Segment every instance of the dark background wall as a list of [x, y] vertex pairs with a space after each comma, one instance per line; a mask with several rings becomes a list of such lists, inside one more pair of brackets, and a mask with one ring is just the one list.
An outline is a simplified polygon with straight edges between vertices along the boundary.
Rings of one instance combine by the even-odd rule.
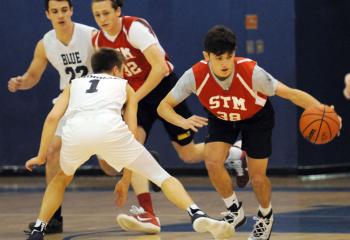
[[[153, 27], [162, 45], [166, 49], [175, 65], [175, 72], [180, 75], [202, 57], [202, 41], [207, 30], [215, 24], [224, 24], [232, 28], [236, 33], [239, 41], [237, 55], [244, 56], [257, 60], [258, 64], [287, 85], [307, 90], [325, 103], [334, 104], [343, 117], [344, 123], [349, 117], [345, 110], [348, 105], [341, 94], [343, 86], [343, 77], [346, 71], [350, 71], [347, 59], [350, 50], [349, 35], [349, 17], [345, 14], [350, 8], [347, 0], [311, 0], [305, 1], [299, 0], [220, 0], [216, 2], [205, 0], [125, 0], [124, 15], [136, 15], [147, 19]], [[0, 27], [2, 52], [0, 77], [1, 81], [0, 92], [0, 168], [4, 169], [8, 166], [23, 166], [25, 160], [35, 155], [38, 149], [41, 130], [44, 118], [51, 107], [51, 101], [58, 93], [58, 75], [50, 66], [39, 84], [29, 91], [23, 91], [13, 94], [7, 92], [7, 82], [10, 77], [22, 74], [30, 63], [36, 42], [52, 27], [46, 18], [42, 4], [30, 4], [24, 0], [16, 1], [1, 1]], [[349, 130], [345, 124], [342, 137], [325, 146], [314, 146], [301, 139], [298, 129], [298, 109], [289, 102], [274, 97], [272, 100], [275, 107], [277, 123], [274, 132], [274, 148], [270, 164], [271, 169], [295, 170], [300, 166], [346, 163], [345, 150], [348, 145]], [[191, 168], [203, 169], [203, 165], [185, 165], [178, 158], [170, 143], [162, 126], [158, 122], [153, 128], [147, 147], [160, 152], [162, 165], [170, 169]], [[74, 21], [96, 26], [90, 8], [90, 0], [74, 0]], [[254, 30], [246, 30], [244, 17], [248, 14], [258, 14], [258, 28]], [[204, 114], [196, 99], [192, 97], [188, 103], [195, 113]], [[202, 141], [206, 133], [204, 128], [196, 137], [196, 141]], [[338, 10], [342, 13], [341, 17], [337, 14]]]
[[317, 165], [326, 167], [337, 164], [349, 166], [350, 161], [347, 152], [350, 145], [349, 136], [350, 130], [349, 126], [350, 112], [349, 113], [350, 102], [343, 97], [342, 92], [344, 85], [344, 75], [350, 71], [349, 57], [350, 55], [350, 18], [349, 14], [350, 6], [350, 1], [342, 0], [330, 1], [332, 0], [304, 1], [300, 0], [296, 2], [296, 44], [297, 66], [296, 70], [297, 76], [297, 87], [310, 92], [321, 101], [329, 105], [334, 104], [336, 111], [343, 117], [343, 126], [341, 137], [326, 145], [322, 146], [316, 146], [309, 144], [299, 137], [298, 141], [299, 157], [299, 166], [305, 168]]

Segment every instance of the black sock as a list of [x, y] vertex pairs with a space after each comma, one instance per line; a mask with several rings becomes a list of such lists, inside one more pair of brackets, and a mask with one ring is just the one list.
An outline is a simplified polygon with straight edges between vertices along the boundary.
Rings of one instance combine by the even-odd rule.
[[54, 214], [52, 218], [56, 219], [60, 221], [61, 221], [62, 217], [61, 214], [62, 206], [60, 206]]

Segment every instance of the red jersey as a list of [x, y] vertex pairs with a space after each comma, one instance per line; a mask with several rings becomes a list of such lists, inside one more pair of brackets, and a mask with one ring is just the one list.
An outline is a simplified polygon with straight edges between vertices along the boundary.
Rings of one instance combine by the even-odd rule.
[[196, 93], [202, 105], [220, 119], [228, 121], [238, 121], [251, 118], [253, 116], [266, 104], [267, 96], [253, 90], [252, 83], [252, 78], [253, 72], [256, 62], [249, 59], [236, 57], [234, 60], [234, 73], [231, 85], [226, 91], [217, 83], [212, 74], [206, 61], [201, 61], [194, 65], [192, 68], [194, 74], [196, 86]]
[[[106, 37], [102, 31], [100, 31], [94, 36], [92, 40], [93, 44], [96, 49], [100, 47], [107, 47], [116, 49], [122, 53], [126, 61], [124, 72], [123, 76], [133, 88], [136, 91], [144, 83], [148, 76], [152, 68], [146, 58], [140, 50], [132, 46], [128, 39], [128, 34], [131, 26], [133, 22], [137, 21], [141, 23], [149, 29], [152, 34], [156, 37], [156, 36], [151, 27], [146, 20], [140, 18], [128, 16], [122, 16], [122, 28], [119, 34], [116, 39], [112, 42]], [[169, 68], [170, 73], [172, 69], [171, 64], [167, 61]]]

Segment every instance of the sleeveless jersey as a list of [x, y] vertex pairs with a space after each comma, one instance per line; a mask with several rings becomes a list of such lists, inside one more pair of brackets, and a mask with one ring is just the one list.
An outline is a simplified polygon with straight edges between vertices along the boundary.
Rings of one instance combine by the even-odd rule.
[[92, 45], [91, 40], [93, 33], [96, 29], [79, 23], [74, 23], [74, 30], [72, 38], [70, 42], [67, 46], [62, 43], [56, 38], [56, 34], [54, 30], [52, 30], [46, 33], [43, 38], [43, 42], [46, 54], [48, 60], [59, 73], [60, 77], [60, 89], [63, 90], [70, 82], [73, 79], [81, 77], [91, 72], [91, 57], [94, 50]]
[[105, 74], [90, 74], [86, 76], [78, 79], [74, 79], [71, 84], [70, 93], [70, 99], [67, 111], [66, 112], [67, 118], [70, 118], [76, 114], [83, 113], [93, 113], [97, 111], [103, 111], [114, 112], [121, 118], [121, 114], [123, 106], [126, 100], [126, 89], [127, 81], [123, 79], [115, 77]]
[[[137, 21], [141, 23], [148, 28], [151, 33], [157, 38], [152, 28], [146, 20], [140, 18], [129, 16], [122, 16], [122, 30], [114, 41], [115, 42], [110, 41], [104, 34], [101, 30], [93, 37], [92, 41], [95, 48], [97, 49], [101, 47], [107, 47], [116, 49], [122, 53], [126, 61], [124, 69], [124, 77], [132, 87], [135, 91], [140, 88], [147, 78], [151, 70], [151, 66], [148, 62], [146, 58], [140, 50], [136, 48], [129, 42], [129, 38], [128, 36], [130, 28], [133, 22]], [[166, 53], [165, 56], [170, 72], [172, 71], [172, 66], [168, 59]]]
[[192, 67], [195, 79], [196, 93], [202, 105], [213, 114], [219, 118], [226, 121], [238, 121], [251, 118], [253, 116], [265, 105], [268, 96], [266, 96], [253, 90], [252, 83], [252, 77], [254, 68], [257, 63], [249, 59], [236, 57], [234, 60], [234, 67], [235, 71], [231, 85], [226, 91], [218, 84], [214, 78], [206, 61], [200, 61]]

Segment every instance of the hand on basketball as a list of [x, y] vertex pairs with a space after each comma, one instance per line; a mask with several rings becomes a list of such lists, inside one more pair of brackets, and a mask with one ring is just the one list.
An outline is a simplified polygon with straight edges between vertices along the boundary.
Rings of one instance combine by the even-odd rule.
[[207, 125], [208, 123], [208, 119], [200, 116], [194, 115], [189, 118], [185, 119], [182, 123], [182, 125], [181, 127], [186, 130], [189, 129], [190, 129], [195, 132], [196, 132], [199, 130], [197, 129]]
[[8, 82], [8, 90], [13, 93], [17, 91], [21, 85], [22, 83], [22, 76], [19, 76], [11, 78]]
[[123, 207], [125, 204], [127, 200], [128, 194], [129, 184], [127, 183], [122, 179], [118, 181], [115, 187], [114, 193], [116, 198], [115, 199], [115, 203], [117, 207]]
[[46, 162], [45, 158], [41, 158], [37, 156], [35, 157], [34, 157], [29, 160], [25, 163], [25, 166], [27, 170], [32, 172], [34, 166], [37, 165], [39, 166], [44, 164]]
[[343, 93], [346, 99], [350, 100], [350, 73], [348, 73], [345, 77], [344, 81], [345, 85], [345, 87], [343, 91]]
[[[339, 138], [340, 134], [340, 130], [342, 129], [342, 118], [337, 114], [338, 119], [339, 123], [339, 130], [337, 135]], [[334, 110], [334, 105], [329, 106]]]

